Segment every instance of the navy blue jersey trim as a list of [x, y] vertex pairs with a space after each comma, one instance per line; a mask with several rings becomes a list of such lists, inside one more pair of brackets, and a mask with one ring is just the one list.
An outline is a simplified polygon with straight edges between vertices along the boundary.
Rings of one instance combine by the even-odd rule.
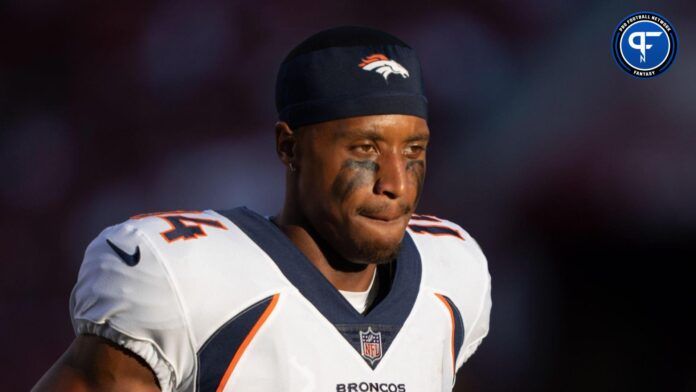
[[197, 353], [198, 360], [197, 385], [197, 391], [201, 392], [216, 391], [230, 363], [246, 337], [272, 301], [273, 295], [250, 306], [228, 321], [213, 334], [208, 339]]
[[[380, 284], [380, 289], [386, 288], [389, 292], [380, 292], [374, 305], [364, 314], [357, 312], [336, 289], [277, 226], [264, 217], [244, 207], [218, 212], [234, 223], [265, 252], [269, 255], [285, 276], [316, 309], [337, 328], [351, 345], [361, 354], [360, 342], [356, 340], [359, 330], [365, 330], [370, 326], [374, 332], [385, 331], [382, 335], [382, 351], [385, 353], [410, 314], [418, 294], [421, 280], [421, 262], [420, 255], [409, 233], [405, 233], [397, 258], [394, 262], [395, 272], [391, 284]], [[365, 361], [374, 369], [380, 361], [371, 361]], [[384, 276], [384, 268], [380, 268], [380, 282]]]
[[415, 232], [421, 234], [426, 233], [434, 235], [449, 235], [454, 236], [463, 240], [463, 238], [458, 231], [445, 226], [423, 225], [409, 224], [409, 228]]
[[440, 294], [447, 302], [452, 312], [454, 319], [454, 359], [455, 363], [457, 358], [462, 347], [464, 339], [464, 333], [465, 335], [463, 320], [460, 312], [457, 307], [452, 300], [448, 297], [444, 295]]

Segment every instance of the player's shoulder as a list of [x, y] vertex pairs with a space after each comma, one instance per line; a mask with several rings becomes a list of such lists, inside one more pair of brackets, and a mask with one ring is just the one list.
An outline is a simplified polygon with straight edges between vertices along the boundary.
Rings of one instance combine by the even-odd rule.
[[[171, 211], [140, 214], [132, 216], [119, 223], [107, 227], [96, 236], [86, 248], [78, 279], [82, 281], [107, 277], [117, 283], [125, 285], [134, 285], [154, 287], [158, 281], [163, 286], [170, 286], [172, 275], [178, 272], [177, 267], [191, 266], [195, 270], [195, 264], [206, 260], [207, 255], [216, 253], [223, 247], [234, 248], [233, 242], [221, 235], [232, 227], [231, 223], [213, 210], [198, 211], [186, 210]], [[178, 274], [185, 277], [189, 271], [185, 270]], [[149, 279], [142, 279], [145, 273]]]
[[453, 323], [461, 324], [461, 329], [455, 328], [455, 337], [458, 332], [462, 334], [461, 344], [456, 365], [457, 369], [471, 356], [488, 332], [491, 306], [491, 281], [487, 259], [476, 240], [460, 225], [444, 218], [421, 214], [412, 216], [408, 230], [418, 249], [421, 258], [422, 272], [421, 286], [445, 304], [450, 313]]
[[478, 243], [471, 234], [460, 225], [450, 220], [438, 216], [421, 214], [413, 214], [409, 221], [407, 230], [411, 233], [411, 237], [416, 241], [420, 248], [427, 248], [428, 251], [440, 254], [457, 255], [462, 254], [469, 255], [479, 260], [483, 254]]
[[154, 245], [179, 243], [184, 243], [188, 240], [198, 239], [215, 233], [215, 229], [225, 231], [229, 229], [230, 224], [226, 219], [214, 210], [174, 210], [170, 211], [153, 212], [134, 215], [117, 224], [107, 227], [101, 235], [131, 236], [137, 234], [146, 236]]
[[206, 210], [200, 211], [181, 210], [136, 215], [103, 230], [87, 247], [70, 300], [71, 315], [76, 333], [88, 333], [103, 336], [125, 346], [146, 360], [156, 372], [162, 385], [173, 383], [184, 385], [192, 380], [194, 365], [189, 358], [195, 358], [194, 342], [206, 340], [209, 332], [270, 292], [277, 292], [288, 287], [281, 275], [265, 254], [226, 213], [237, 209], [225, 211]]
[[471, 234], [460, 225], [450, 220], [438, 216], [421, 214], [414, 214], [409, 222], [407, 230], [418, 248], [422, 263], [424, 284], [438, 291], [451, 293], [456, 296], [455, 292], [463, 290], [483, 290], [488, 283], [489, 277], [487, 259], [478, 243]]
[[[247, 216], [253, 213], [245, 208], [240, 207], [228, 210], [180, 210], [140, 214], [132, 216], [121, 223], [108, 227], [97, 236], [88, 247], [83, 262], [83, 270], [90, 264], [101, 264], [110, 267], [102, 272], [107, 274], [117, 270], [132, 270], [150, 269], [172, 281], [179, 287], [198, 286], [197, 282], [215, 280], [222, 275], [226, 276], [226, 282], [249, 282], [249, 276], [265, 276], [264, 282], [278, 282], [274, 267], [262, 249], [235, 223], [237, 215]], [[267, 219], [262, 216], [254, 213], [256, 219]]]
[[[240, 240], [243, 236], [229, 234], [238, 230], [235, 224], [222, 214], [212, 209], [205, 210], [179, 210], [145, 213], [134, 215], [117, 224], [107, 227], [92, 242], [105, 243], [114, 248], [114, 245], [126, 251], [141, 247], [149, 248], [155, 256], [166, 261], [183, 257], [190, 259], [193, 255], [208, 252], [215, 252], [222, 247], [229, 249], [241, 246], [249, 246], [249, 242]], [[118, 250], [114, 249], [119, 254]]]
[[203, 268], [194, 268], [203, 259], [194, 240], [213, 234], [212, 228], [221, 230], [221, 220], [206, 211], [171, 211], [167, 212], [136, 215], [104, 229], [87, 247], [70, 300], [70, 313], [76, 334], [92, 334], [101, 336], [127, 348], [146, 361], [154, 371], [164, 390], [172, 390], [175, 385], [191, 383], [194, 365], [190, 358], [195, 358], [195, 350], [191, 341], [190, 308], [200, 307], [200, 302], [185, 289], [202, 277]]

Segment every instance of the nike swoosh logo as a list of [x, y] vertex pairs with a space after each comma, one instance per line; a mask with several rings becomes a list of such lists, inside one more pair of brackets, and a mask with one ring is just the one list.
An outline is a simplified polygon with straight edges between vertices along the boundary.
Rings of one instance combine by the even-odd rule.
[[135, 252], [132, 254], [130, 254], [121, 249], [113, 243], [108, 239], [105, 239], [107, 243], [122, 260], [125, 264], [132, 267], [138, 264], [140, 260], [140, 253], [139, 246], [136, 246]]

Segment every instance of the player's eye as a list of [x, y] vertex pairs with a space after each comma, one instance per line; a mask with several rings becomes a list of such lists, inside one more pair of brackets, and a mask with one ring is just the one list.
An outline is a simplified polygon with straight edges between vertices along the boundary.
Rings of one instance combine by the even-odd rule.
[[356, 152], [368, 154], [377, 152], [376, 148], [373, 144], [364, 144], [355, 145], [352, 150], [358, 151]]
[[416, 144], [412, 145], [409, 145], [405, 150], [405, 154], [411, 156], [416, 156], [420, 154], [425, 151], [425, 146]]

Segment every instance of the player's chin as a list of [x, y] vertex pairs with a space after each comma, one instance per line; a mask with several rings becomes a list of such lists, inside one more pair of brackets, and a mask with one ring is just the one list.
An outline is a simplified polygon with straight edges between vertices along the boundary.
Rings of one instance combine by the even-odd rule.
[[369, 218], [357, 218], [350, 236], [352, 241], [353, 254], [351, 258], [357, 263], [380, 264], [391, 262], [399, 252], [401, 242], [405, 233], [407, 218], [402, 218], [389, 222], [380, 221], [374, 222]]
[[376, 241], [373, 239], [360, 238], [352, 241], [348, 259], [357, 264], [383, 264], [388, 263], [396, 259], [400, 249], [400, 242], [385, 243]]

